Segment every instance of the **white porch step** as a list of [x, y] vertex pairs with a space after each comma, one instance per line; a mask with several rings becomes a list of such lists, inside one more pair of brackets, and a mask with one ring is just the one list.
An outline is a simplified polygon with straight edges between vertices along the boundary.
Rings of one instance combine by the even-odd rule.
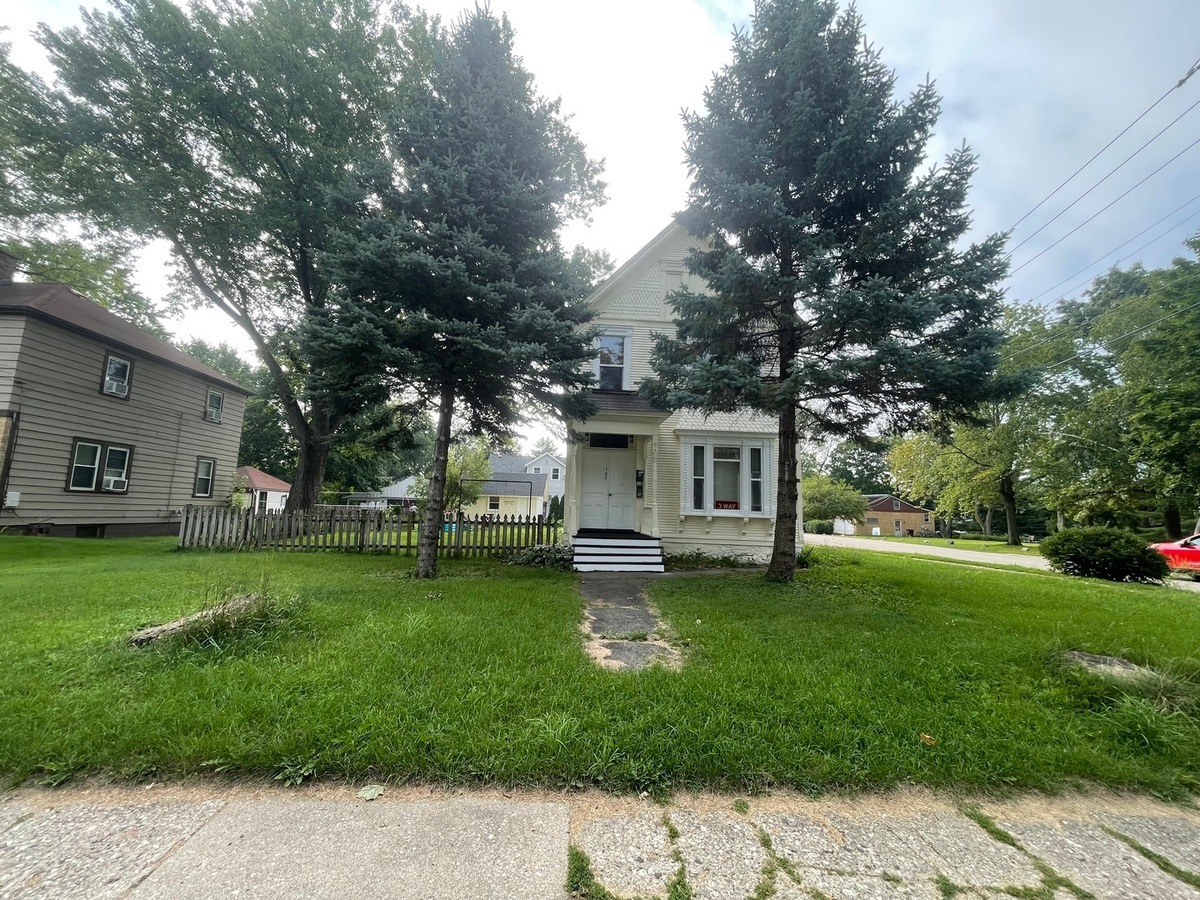
[[594, 563], [576, 562], [573, 567], [576, 572], [636, 572], [661, 573], [665, 571], [665, 567], [661, 562], [656, 564], [646, 563], [642, 564], [625, 562]]
[[577, 537], [572, 542], [574, 550], [573, 567], [576, 571], [589, 572], [661, 572], [665, 571], [660, 539], [614, 535]]

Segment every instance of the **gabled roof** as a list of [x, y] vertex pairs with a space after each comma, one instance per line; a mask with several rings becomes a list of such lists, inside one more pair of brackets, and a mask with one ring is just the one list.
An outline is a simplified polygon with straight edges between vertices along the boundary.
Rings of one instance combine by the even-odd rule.
[[18, 283], [0, 283], [0, 315], [26, 315], [92, 338], [107, 345], [151, 357], [166, 365], [246, 395], [254, 392], [203, 363], [110, 312], [99, 304], [58, 283], [50, 282], [22, 282]]
[[533, 457], [514, 454], [491, 454], [489, 458], [492, 473], [524, 473], [527, 465], [532, 461]]
[[[497, 472], [499, 478], [481, 483], [480, 489], [482, 494], [513, 496], [524, 497], [529, 496], [532, 489], [532, 497], [542, 497], [545, 492], [548, 475], [544, 473], [535, 474], [522, 472], [517, 473]], [[526, 484], [531, 485], [527, 489]]]
[[865, 494], [864, 496], [872, 508], [877, 508], [874, 504], [881, 503], [885, 503], [889, 501], [897, 501], [912, 510], [931, 513], [934, 511], [918, 505], [892, 494]]
[[237, 475], [246, 479], [247, 487], [252, 490], [259, 490], [285, 492], [291, 492], [291, 485], [252, 466], [241, 466], [237, 468]]
[[594, 313], [601, 314], [607, 305], [618, 298], [639, 279], [648, 267], [658, 263], [669, 255], [668, 251], [686, 244], [690, 247], [700, 245], [700, 241], [692, 237], [677, 220], [674, 220], [632, 257], [618, 268], [603, 282], [596, 289], [587, 300]]
[[561, 467], [565, 467], [565, 462], [556, 455], [549, 453], [544, 453], [537, 456], [530, 458], [528, 463], [526, 463], [526, 468], [536, 463], [538, 463], [544, 460], [548, 460]]

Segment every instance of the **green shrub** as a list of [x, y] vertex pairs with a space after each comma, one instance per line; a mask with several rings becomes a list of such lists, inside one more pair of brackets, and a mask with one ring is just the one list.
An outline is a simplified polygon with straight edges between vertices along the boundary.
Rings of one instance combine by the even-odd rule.
[[1167, 575], [1169, 570], [1165, 558], [1136, 535], [1119, 529], [1107, 527], [1068, 528], [1041, 541], [1041, 552], [1053, 569], [1069, 575], [1100, 578], [1120, 582], [1161, 582]]
[[832, 535], [834, 532], [832, 520], [819, 519], [809, 521], [805, 523], [805, 530], [811, 533], [825, 535]]
[[509, 565], [543, 568], [570, 571], [573, 564], [573, 549], [568, 545], [561, 543], [534, 545], [520, 549], [511, 554], [507, 561]]

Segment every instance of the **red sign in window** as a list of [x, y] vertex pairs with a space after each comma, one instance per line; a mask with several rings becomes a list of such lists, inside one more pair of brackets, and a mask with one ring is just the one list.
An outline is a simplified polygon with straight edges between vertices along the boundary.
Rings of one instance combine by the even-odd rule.
[[740, 508], [739, 502], [735, 500], [717, 500], [714, 505], [717, 510], [736, 510]]

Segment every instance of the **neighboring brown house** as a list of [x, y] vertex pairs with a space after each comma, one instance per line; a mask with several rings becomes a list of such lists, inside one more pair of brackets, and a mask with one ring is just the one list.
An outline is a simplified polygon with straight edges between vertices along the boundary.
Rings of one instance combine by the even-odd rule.
[[932, 534], [934, 530], [934, 511], [913, 504], [889, 494], [867, 494], [866, 498], [869, 506], [864, 522], [855, 524], [855, 533], [859, 534], [872, 535], [877, 527], [881, 536], [920, 536], [924, 534]]
[[290, 484], [253, 466], [241, 466], [236, 469], [238, 477], [244, 485], [247, 495], [247, 507], [256, 512], [278, 512], [284, 508], [291, 489]]
[[58, 283], [13, 283], [18, 259], [0, 250], [0, 530], [62, 536], [116, 536], [178, 533], [181, 508], [188, 504], [223, 505], [229, 501], [248, 389]]

